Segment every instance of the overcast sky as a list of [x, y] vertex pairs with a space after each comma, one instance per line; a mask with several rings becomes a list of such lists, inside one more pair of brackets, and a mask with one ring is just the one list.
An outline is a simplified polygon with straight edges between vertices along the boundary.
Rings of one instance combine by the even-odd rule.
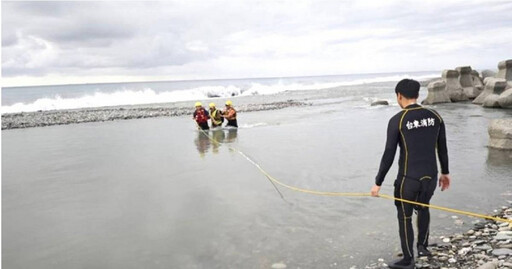
[[378, 2], [350, 1], [202, 1], [148, 2], [2, 2], [2, 86], [130, 81], [292, 76], [409, 71], [441, 70], [462, 65], [470, 65], [477, 69], [496, 68], [498, 61], [512, 58], [512, 2], [508, 1], [382, 1]]

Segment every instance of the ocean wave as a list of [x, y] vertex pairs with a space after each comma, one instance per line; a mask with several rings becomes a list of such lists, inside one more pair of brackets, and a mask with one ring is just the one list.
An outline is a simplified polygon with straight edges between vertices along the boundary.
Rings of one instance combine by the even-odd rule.
[[31, 103], [18, 103], [8, 106], [2, 106], [2, 114], [7, 113], [26, 112], [54, 110], [74, 109], [83, 108], [91, 108], [113, 106], [151, 104], [165, 103], [192, 100], [200, 100], [215, 97], [227, 97], [240, 95], [240, 89], [232, 86], [227, 87], [211, 87], [199, 88], [194, 90], [184, 91], [157, 92], [152, 89], [148, 88], [141, 90], [129, 90], [125, 89], [118, 91], [107, 93], [103, 92], [99, 92], [74, 98], [63, 98], [59, 95], [56, 95], [52, 98], [41, 98]]
[[214, 98], [230, 98], [243, 96], [260, 95], [270, 95], [290, 91], [318, 90], [343, 86], [348, 86], [382, 82], [388, 82], [397, 81], [407, 77], [422, 80], [437, 76], [435, 74], [418, 76], [411, 76], [404, 74], [350, 80], [335, 82], [307, 83], [286, 83], [282, 81], [269, 85], [254, 82], [245, 87], [232, 85], [226, 86], [203, 86], [184, 90], [164, 91], [156, 91], [150, 88], [146, 88], [141, 90], [132, 90], [124, 88], [113, 92], [105, 92], [97, 91], [93, 93], [78, 97], [72, 98], [64, 98], [59, 95], [51, 97], [40, 98], [33, 102], [29, 103], [16, 103], [11, 105], [3, 106], [1, 113], [12, 113], [71, 109], [104, 107], [111, 106], [154, 104], [163, 103], [170, 103], [184, 101], [202, 100]]

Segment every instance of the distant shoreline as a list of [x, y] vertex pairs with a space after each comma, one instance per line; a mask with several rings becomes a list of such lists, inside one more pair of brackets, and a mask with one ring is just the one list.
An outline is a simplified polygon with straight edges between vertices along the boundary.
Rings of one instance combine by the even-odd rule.
[[[45, 110], [26, 112], [5, 113], [1, 115], [2, 121], [2, 130], [41, 127], [57, 125], [79, 124], [80, 123], [95, 122], [160, 117], [173, 117], [187, 115], [192, 113], [193, 107], [185, 106], [183, 102], [174, 102], [170, 103], [162, 103], [144, 104], [82, 108], [78, 108], [58, 110]], [[278, 98], [271, 98], [264, 102], [240, 104], [235, 107], [239, 112], [245, 112], [282, 109], [287, 107], [296, 106], [304, 106], [311, 105], [300, 98], [297, 100], [289, 100], [286, 96], [282, 95]], [[421, 85], [425, 86], [432, 81], [440, 78], [429, 78], [420, 81]], [[372, 82], [365, 85], [370, 85], [379, 82]]]
[[[11, 113], [2, 115], [2, 130], [41, 127], [57, 125], [79, 124], [80, 123], [135, 119], [161, 117], [176, 117], [191, 114], [193, 109], [186, 107], [177, 107], [170, 104], [165, 104], [141, 106], [104, 107], [98, 108], [90, 108], [66, 110], [57, 110], [47, 111], [29, 112]], [[256, 104], [240, 105], [236, 107], [239, 112], [247, 112], [267, 110], [273, 110], [296, 106], [307, 106], [312, 104], [291, 100], [286, 101]]]

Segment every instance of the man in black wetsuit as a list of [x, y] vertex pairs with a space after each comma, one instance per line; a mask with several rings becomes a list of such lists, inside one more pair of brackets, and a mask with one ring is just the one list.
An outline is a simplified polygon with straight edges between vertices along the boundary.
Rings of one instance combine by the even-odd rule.
[[[397, 101], [403, 110], [391, 118], [388, 125], [386, 147], [380, 164], [380, 168], [371, 191], [372, 196], [378, 196], [381, 185], [394, 160], [397, 144], [400, 146], [399, 169], [397, 178], [394, 183], [394, 196], [402, 199], [415, 201], [428, 204], [436, 188], [438, 171], [436, 157], [436, 148], [441, 168], [441, 175], [439, 179], [439, 185], [442, 191], [449, 188], [450, 182], [446, 137], [444, 121], [436, 111], [422, 107], [416, 103], [419, 93], [420, 85], [416, 80], [404, 79], [396, 85], [395, 91], [397, 95]], [[413, 209], [417, 209], [418, 237], [417, 246], [418, 256], [427, 256], [431, 255], [427, 248], [428, 244], [430, 216], [428, 207], [417, 206], [404, 202], [395, 201], [397, 212], [401, 245], [404, 258], [388, 264], [390, 268], [414, 268], [414, 252], [413, 248], [414, 234], [411, 220]]]

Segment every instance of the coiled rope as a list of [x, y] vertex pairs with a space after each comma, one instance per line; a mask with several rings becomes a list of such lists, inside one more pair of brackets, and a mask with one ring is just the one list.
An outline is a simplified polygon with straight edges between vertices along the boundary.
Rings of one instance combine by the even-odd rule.
[[[302, 188], [286, 184], [275, 178], [267, 172], [257, 163], [240, 150], [229, 145], [218, 141], [211, 136], [199, 127], [199, 131], [203, 133], [210, 140], [214, 143], [227, 146], [229, 149], [238, 153], [254, 166], [267, 178], [274, 184], [276, 184], [288, 189], [298, 192], [322, 196], [332, 196], [355, 197], [370, 197], [373, 196], [369, 193], [345, 192], [331, 192], [312, 190]], [[498, 217], [461, 210], [430, 204], [421, 203], [416, 201], [398, 198], [387, 194], [379, 194], [379, 198], [397, 201], [430, 208], [462, 215], [492, 220], [499, 222], [504, 222], [509, 223], [512, 227], [512, 219], [506, 219]], [[283, 198], [283, 196], [276, 187], [276, 189]]]

